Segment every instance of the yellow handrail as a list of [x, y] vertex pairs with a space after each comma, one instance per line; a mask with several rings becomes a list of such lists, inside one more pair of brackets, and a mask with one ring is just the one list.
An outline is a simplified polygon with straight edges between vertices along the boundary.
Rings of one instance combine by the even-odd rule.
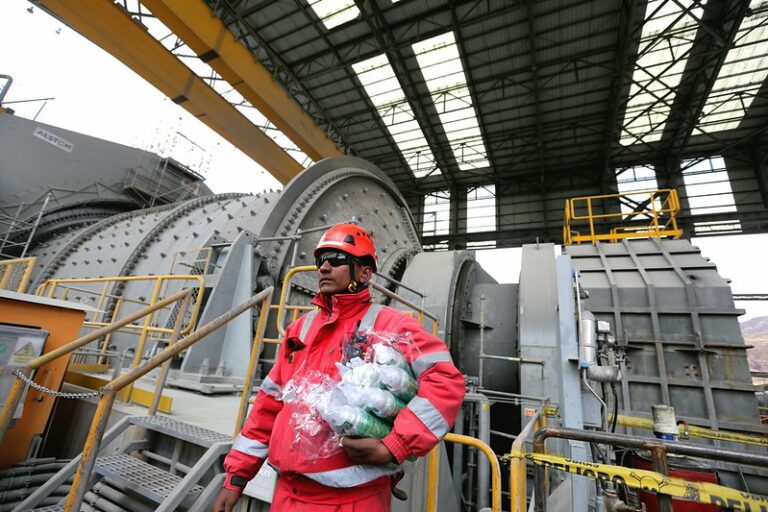
[[[501, 473], [499, 461], [492, 449], [485, 443], [475, 438], [465, 435], [449, 433], [445, 436], [444, 441], [458, 443], [474, 447], [482, 451], [488, 459], [491, 465], [491, 499], [491, 508], [493, 512], [499, 512], [501, 509]], [[430, 493], [428, 487], [428, 498]], [[428, 505], [427, 510], [431, 510]]]
[[526, 512], [527, 508], [527, 491], [526, 450], [525, 443], [532, 432], [537, 430], [546, 424], [546, 405], [541, 410], [537, 411], [531, 418], [514, 441], [509, 454], [506, 458], [508, 458], [510, 463], [510, 474], [509, 478], [510, 494], [510, 512]]
[[[106, 427], [108, 418], [117, 393], [158, 366], [169, 360], [244, 312], [272, 297], [273, 288], [269, 287], [239, 305], [196, 330], [180, 341], [168, 347], [139, 366], [116, 378], [101, 389], [101, 396], [86, 440], [81, 459], [65, 504], [65, 511], [70, 512], [79, 510], [89, 486], [89, 481]], [[261, 309], [269, 309], [263, 304]]]
[[[193, 281], [197, 285], [191, 288], [194, 298], [193, 308], [190, 317], [180, 334], [187, 334], [193, 328], [201, 307], [205, 283], [204, 276], [187, 274], [184, 275], [127, 276], [121, 277], [85, 278], [51, 279], [46, 281], [37, 288], [36, 295], [54, 298], [57, 290], [62, 290], [63, 294], [62, 300], [67, 300], [67, 296], [70, 290], [91, 294], [98, 297], [96, 304], [96, 309], [100, 309], [107, 298], [116, 299], [118, 303], [115, 307], [116, 310], [126, 303], [133, 303], [143, 305], [150, 305], [156, 302], [164, 287], [173, 281]], [[110, 284], [133, 282], [138, 281], [155, 282], [152, 297], [149, 302], [113, 295], [106, 292]], [[145, 320], [145, 325], [126, 325], [125, 329], [139, 330], [145, 338], [149, 333], [168, 334], [174, 332], [172, 328], [159, 327], [150, 325], [151, 317]], [[73, 284], [94, 284], [104, 283], [100, 291], [74, 287]], [[103, 327], [111, 323], [91, 319], [83, 323], [86, 327]], [[113, 312], [113, 321], [117, 313]]]
[[282, 318], [285, 307], [285, 302], [289, 288], [290, 290], [290, 281], [295, 274], [303, 272], [313, 272], [317, 270], [317, 266], [312, 265], [300, 266], [290, 269], [284, 278], [281, 292], [276, 321], [277, 329], [280, 337], [285, 336], [285, 331], [282, 325]]
[[[713, 430], [708, 428], [691, 425], [681, 424], [679, 426], [680, 435], [697, 438], [748, 444], [753, 445], [768, 447], [768, 437], [756, 435], [751, 435], [738, 432], [723, 430]], [[616, 424], [624, 427], [634, 428], [653, 431], [653, 424], [652, 420], [644, 418], [625, 415], [618, 415], [616, 418]], [[608, 420], [610, 422], [614, 418], [610, 413]]]
[[[594, 244], [598, 241], [616, 242], [628, 238], [666, 237], [679, 238], [684, 233], [678, 228], [676, 217], [681, 209], [676, 189], [659, 189], [624, 193], [577, 197], [566, 200], [565, 205], [563, 231], [563, 240], [566, 245], [587, 242]], [[623, 198], [641, 199], [649, 205], [640, 211], [628, 212], [594, 213], [598, 204], [606, 205], [611, 200], [610, 206], [615, 206], [616, 200], [620, 201]], [[633, 225], [614, 227], [607, 233], [597, 233], [595, 225], [595, 220], [609, 220], [630, 222], [636, 216], [646, 216], [650, 221], [648, 225]], [[583, 235], [571, 226], [578, 222], [587, 225], [589, 233]], [[586, 210], [586, 215], [576, 215], [577, 208]]]
[[236, 419], [234, 432], [233, 436], [237, 436], [242, 428], [244, 423], [247, 411], [249, 397], [252, 391], [256, 367], [258, 363], [260, 350], [266, 327], [272, 300], [272, 287], [268, 296], [262, 303], [261, 308], [254, 338], [245, 380], [238, 411], [238, 415]]
[[[29, 278], [36, 262], [36, 257], [28, 257], [24, 258], [20, 258], [4, 260], [0, 261], [0, 289], [15, 291], [20, 293], [24, 293], [29, 283]], [[11, 279], [17, 274], [16, 270], [22, 266], [24, 269], [16, 284]]]

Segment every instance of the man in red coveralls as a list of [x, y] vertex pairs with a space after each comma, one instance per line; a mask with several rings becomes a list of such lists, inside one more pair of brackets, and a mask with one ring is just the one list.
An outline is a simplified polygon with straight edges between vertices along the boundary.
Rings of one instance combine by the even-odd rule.
[[[419, 322], [401, 311], [372, 304], [368, 283], [377, 266], [377, 256], [372, 238], [363, 228], [352, 224], [338, 224], [329, 229], [321, 238], [314, 252], [318, 269], [319, 293], [312, 301], [320, 309], [304, 315], [288, 327], [274, 366], [263, 381], [254, 406], [224, 463], [227, 474], [224, 486], [213, 507], [214, 512], [231, 512], [246, 484], [256, 474], [267, 457], [279, 475], [271, 507], [273, 511], [349, 512], [356, 511], [374, 512], [389, 511], [393, 479], [406, 457], [425, 455], [442, 439], [452, 426], [464, 397], [465, 385], [462, 375], [454, 365], [445, 344], [425, 331]], [[409, 334], [418, 349], [409, 362], [418, 382], [418, 393], [396, 417], [392, 431], [382, 439], [346, 437], [342, 439], [343, 450], [326, 457], [304, 457], [291, 447], [295, 427], [291, 422], [293, 407], [281, 401], [282, 390], [299, 368], [315, 369], [336, 377], [335, 363], [341, 359], [341, 344], [345, 336], [360, 329], [361, 323], [370, 325], [373, 331]]]

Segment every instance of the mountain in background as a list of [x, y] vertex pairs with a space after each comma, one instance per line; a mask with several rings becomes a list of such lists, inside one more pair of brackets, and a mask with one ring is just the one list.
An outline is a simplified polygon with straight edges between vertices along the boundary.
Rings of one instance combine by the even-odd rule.
[[750, 368], [756, 371], [768, 371], [768, 316], [756, 317], [740, 323], [741, 328], [745, 343], [755, 347], [747, 351]]

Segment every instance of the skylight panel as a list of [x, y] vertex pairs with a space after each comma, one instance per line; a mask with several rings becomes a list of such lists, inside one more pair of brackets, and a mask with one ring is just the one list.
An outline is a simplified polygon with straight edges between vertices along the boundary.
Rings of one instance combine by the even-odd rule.
[[453, 32], [449, 32], [414, 44], [412, 47], [431, 95], [452, 150], [461, 170], [484, 168], [490, 165], [482, 138], [477, 117], [469, 90]]
[[704, 107], [697, 126], [697, 132], [712, 132], [733, 129], [737, 127], [757, 94], [768, 73], [768, 0], [752, 0], [750, 7], [751, 13], [744, 18], [735, 39], [733, 48], [729, 51]]
[[682, 171], [688, 204], [692, 215], [733, 212], [737, 211], [731, 185], [724, 160], [720, 155], [709, 158], [687, 160], [682, 163]]
[[641, 37], [638, 58], [635, 65], [620, 141], [622, 145], [655, 141], [660, 139], [673, 102], [676, 89], [680, 82], [698, 27], [697, 19], [701, 19], [704, 1], [699, 3], [695, 0], [668, 1], [664, 0], [649, 0], [646, 9], [646, 16]]
[[317, 0], [315, 1], [310, 1], [310, 5], [326, 27], [329, 30], [354, 19], [361, 13], [355, 4], [354, 0]]
[[385, 54], [352, 65], [352, 67], [366, 92], [403, 156], [411, 172], [418, 178], [424, 177], [431, 174], [440, 174], [435, 158], [421, 129], [390, 64]]

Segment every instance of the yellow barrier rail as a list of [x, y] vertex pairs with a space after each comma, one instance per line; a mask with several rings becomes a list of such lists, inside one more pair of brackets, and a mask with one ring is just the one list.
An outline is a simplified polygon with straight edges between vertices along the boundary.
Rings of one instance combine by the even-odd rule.
[[[713, 430], [708, 428], [685, 424], [681, 422], [679, 426], [680, 436], [723, 441], [768, 447], [768, 437], [746, 434], [738, 432], [722, 430]], [[616, 419], [617, 425], [630, 428], [634, 428], [651, 431], [653, 430], [653, 422], [649, 419], [625, 415], [618, 415]], [[612, 421], [614, 415], [610, 414], [608, 422]]]
[[[624, 239], [633, 238], [665, 237], [678, 238], [684, 233], [678, 227], [676, 218], [681, 208], [676, 189], [660, 189], [625, 193], [578, 197], [566, 200], [565, 205], [563, 231], [563, 240], [566, 245], [588, 242], [594, 244], [599, 241], [617, 242]], [[633, 212], [610, 212], [621, 200], [639, 205]], [[614, 227], [607, 232], [598, 232], [597, 222], [607, 225], [626, 224]], [[587, 233], [583, 234], [577, 228], [587, 228]], [[639, 222], [643, 217], [648, 223]]]
[[[491, 508], [492, 512], [497, 512], [501, 511], [501, 471], [498, 459], [490, 447], [485, 443], [475, 438], [469, 436], [452, 433], [447, 433], [444, 440], [448, 442], [458, 443], [473, 447], [483, 452], [488, 459], [491, 465]], [[436, 471], [439, 454], [435, 458]], [[426, 510], [436, 510], [436, 508], [432, 509], [428, 505]], [[433, 494], [436, 495], [436, 487]], [[430, 493], [428, 491], [428, 498]]]
[[[546, 510], [547, 493], [546, 486], [547, 478], [545, 470], [549, 468], [647, 491], [656, 492], [659, 502], [659, 510], [672, 510], [672, 497], [680, 499], [722, 506], [735, 510], [764, 510], [768, 497], [752, 494], [712, 483], [687, 480], [669, 475], [668, 455], [673, 454], [768, 468], [768, 456], [752, 453], [734, 451], [711, 447], [615, 433], [564, 428], [545, 427], [536, 432], [533, 443], [534, 453], [525, 456], [535, 464], [535, 511], [540, 512]], [[602, 444], [650, 452], [654, 471], [601, 463], [576, 460], [557, 455], [544, 453], [546, 440], [553, 438]]]
[[[201, 308], [205, 283], [201, 275], [181, 275], [136, 276], [120, 277], [55, 279], [49, 280], [38, 287], [35, 295], [80, 302], [84, 301], [92, 303], [96, 311], [87, 314], [83, 326], [91, 328], [100, 328], [114, 323], [121, 315], [132, 308], [154, 305], [174, 288], [190, 288], [192, 308], [188, 316], [182, 324], [181, 335], [187, 335], [196, 324]], [[139, 338], [131, 367], [135, 367], [140, 363], [147, 340], [150, 336], [165, 339], [173, 334], [173, 327], [161, 327], [162, 324], [174, 325], [177, 317], [180, 313], [178, 309], [157, 310], [151, 315], [147, 315], [141, 325], [127, 324], [121, 330], [137, 334]], [[141, 298], [136, 299], [110, 293], [114, 285], [145, 281], [153, 288], [149, 302]], [[109, 319], [104, 319], [102, 308], [106, 307], [109, 301], [113, 301], [112, 313]], [[101, 353], [106, 353], [112, 332], [102, 342]], [[98, 363], [104, 363], [104, 358], [100, 357]]]
[[509, 482], [510, 492], [510, 512], [526, 512], [527, 508], [527, 497], [526, 442], [533, 432], [546, 425], [546, 416], [548, 408], [544, 407], [533, 415], [514, 441], [509, 454], [503, 458], [509, 460], [510, 466]]
[[25, 292], [28, 285], [30, 276], [37, 258], [35, 257], [0, 260], [0, 289], [14, 291], [21, 293]]

